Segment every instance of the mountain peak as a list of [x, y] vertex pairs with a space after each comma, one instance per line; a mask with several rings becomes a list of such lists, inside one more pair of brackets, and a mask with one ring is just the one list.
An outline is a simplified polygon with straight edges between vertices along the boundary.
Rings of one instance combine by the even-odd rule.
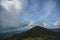
[[[17, 39], [21, 40], [25, 38], [31, 37], [33, 38], [36, 37], [34, 38], [38, 37], [42, 37], [42, 36], [46, 37], [47, 35], [47, 39], [49, 37], [57, 37], [58, 39], [58, 34], [54, 32], [47, 29], [40, 26], [34, 26], [33, 28], [25, 32], [15, 35], [13, 35], [10, 39], [14, 38]], [[9, 38], [8, 37], [8, 39], [9, 39]]]

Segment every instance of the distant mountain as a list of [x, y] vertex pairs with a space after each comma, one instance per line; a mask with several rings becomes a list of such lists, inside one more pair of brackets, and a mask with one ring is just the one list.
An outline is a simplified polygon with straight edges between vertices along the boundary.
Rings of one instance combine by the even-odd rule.
[[6, 39], [11, 40], [15, 40], [13, 39], [18, 40], [23, 40], [24, 38], [24, 40], [28, 39], [29, 40], [30, 37], [31, 39], [32, 40], [33, 40], [34, 37], [34, 39], [37, 38], [40, 40], [42, 37], [42, 40], [59, 40], [60, 36], [59, 38], [60, 34], [49, 30], [40, 26], [36, 26], [31, 29], [25, 32], [15, 35], [10, 38], [5, 39], [8, 40]]
[[56, 28], [54, 29], [49, 29], [56, 32], [59, 32], [60, 34], [60, 28]]

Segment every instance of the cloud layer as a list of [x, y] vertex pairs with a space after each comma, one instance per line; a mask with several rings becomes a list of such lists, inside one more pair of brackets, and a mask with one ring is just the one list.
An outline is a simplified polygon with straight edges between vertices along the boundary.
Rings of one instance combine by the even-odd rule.
[[19, 19], [19, 17], [22, 11], [25, 6], [24, 6], [26, 2], [25, 1], [27, 0], [10, 0], [12, 1], [5, 0], [1, 0], [0, 7], [1, 5], [1, 10], [0, 8], [1, 12], [1, 23], [3, 30], [5, 28], [18, 27], [20, 26]]
[[[57, 0], [54, 1], [54, 0], [10, 0], [10, 1], [9, 0], [1, 0], [0, 6], [1, 6], [1, 9], [0, 10], [1, 10], [1, 23], [3, 27], [2, 28], [8, 28], [8, 25], [11, 28], [11, 27], [18, 27], [22, 25], [23, 26], [29, 25], [29, 26], [33, 24], [34, 25], [34, 24], [44, 24], [44, 26], [46, 26], [46, 22], [48, 22], [48, 23], [52, 23], [53, 21], [56, 21], [56, 20], [60, 19], [59, 17], [60, 17], [60, 13], [59, 13], [59, 7], [58, 7], [59, 6]], [[47, 27], [50, 28], [50, 26]], [[58, 5], [58, 6], [57, 5]], [[47, 24], [48, 25], [48, 24]], [[52, 28], [52, 27], [51, 28]]]

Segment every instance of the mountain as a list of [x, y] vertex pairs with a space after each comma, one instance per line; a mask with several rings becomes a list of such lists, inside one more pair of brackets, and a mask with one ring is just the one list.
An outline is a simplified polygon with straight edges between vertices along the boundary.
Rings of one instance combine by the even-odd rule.
[[44, 28], [40, 26], [36, 26], [31, 29], [25, 32], [15, 35], [14, 35], [10, 38], [5, 39], [8, 40], [31, 40], [29, 39], [33, 40], [35, 39], [38, 40], [59, 40], [60, 36], [60, 34], [56, 32], [54, 32], [45, 28]]
[[60, 33], [60, 28], [56, 28], [54, 29], [50, 29], [50, 30]]

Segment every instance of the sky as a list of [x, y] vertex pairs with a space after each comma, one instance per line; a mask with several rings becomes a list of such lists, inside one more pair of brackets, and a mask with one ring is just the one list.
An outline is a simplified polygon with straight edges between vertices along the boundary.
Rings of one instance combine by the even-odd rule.
[[[48, 24], [56, 26], [54, 24], [58, 25], [58, 23], [60, 26], [60, 4], [59, 6], [60, 2], [59, 4], [60, 1], [58, 0], [29, 0], [28, 3], [28, 5], [22, 13], [21, 18], [21, 22], [24, 22], [22, 23], [27, 22], [33, 22], [33, 24], [46, 24], [47, 27], [47, 23]], [[48, 26], [50, 27], [47, 28], [53, 28], [55, 27]], [[57, 26], [54, 28], [59, 28], [58, 26]], [[59, 21], [59, 23], [57, 22]], [[23, 15], [23, 16], [22, 17], [22, 15]]]
[[[0, 23], [3, 26], [1, 28], [5, 29], [4, 28], [19, 27], [24, 25], [29, 25], [31, 22], [32, 24], [43, 24], [44, 26], [47, 26], [47, 24], [54, 25], [54, 27], [50, 27], [49, 25], [48, 28], [60, 28], [59, 26], [60, 26], [60, 1], [59, 0], [1, 0], [0, 7], [2, 8], [0, 9], [1, 11], [0, 11], [1, 12], [1, 19], [0, 20], [2, 21]], [[56, 24], [56, 25], [55, 25]], [[58, 25], [59, 25], [59, 26]]]

